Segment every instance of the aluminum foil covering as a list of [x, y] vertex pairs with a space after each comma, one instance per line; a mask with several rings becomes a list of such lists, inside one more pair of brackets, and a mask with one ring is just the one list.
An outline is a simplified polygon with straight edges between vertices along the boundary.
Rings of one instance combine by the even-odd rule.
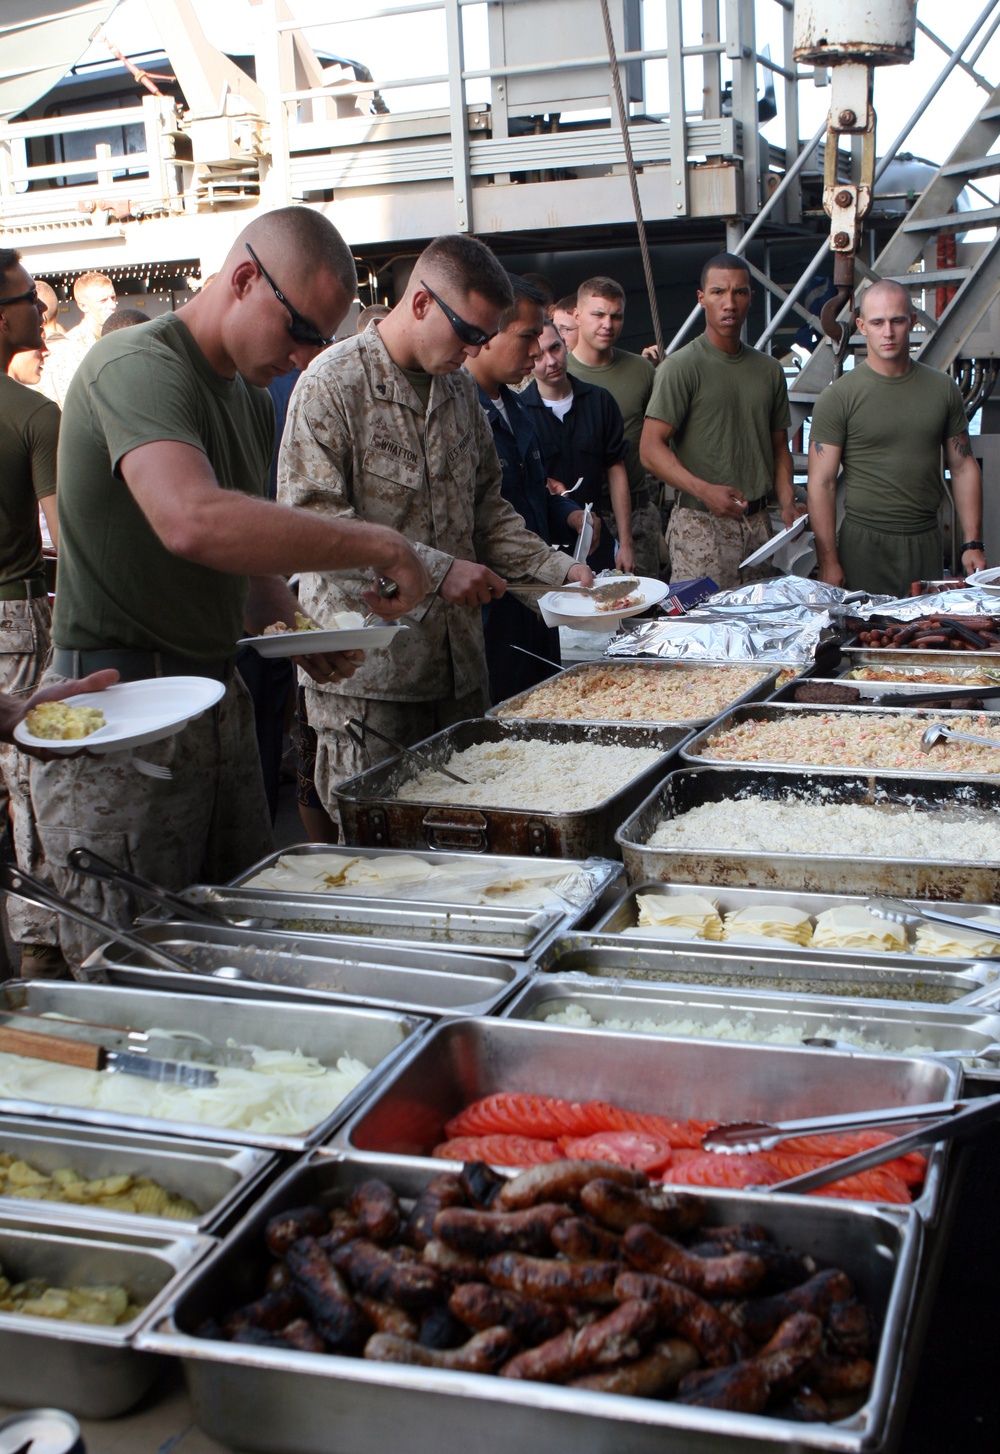
[[994, 592], [975, 587], [966, 587], [961, 589], [943, 591], [933, 595], [893, 599], [884, 597], [873, 598], [864, 604], [851, 608], [850, 614], [864, 620], [877, 616], [885, 616], [901, 622], [912, 622], [922, 617], [934, 615], [988, 615], [1000, 617], [1000, 598]]
[[845, 589], [796, 576], [787, 576], [779, 578], [757, 581], [716, 593], [705, 601], [698, 611], [723, 607], [737, 607], [741, 609], [754, 606], [778, 607], [807, 606], [822, 608], [843, 604], [848, 595]]
[[800, 665], [812, 658], [820, 641], [832, 624], [828, 612], [806, 607], [749, 610], [742, 606], [739, 616], [731, 609], [703, 608], [684, 617], [642, 622], [618, 634], [606, 648], [607, 657], [651, 657], [681, 660], [748, 661]]

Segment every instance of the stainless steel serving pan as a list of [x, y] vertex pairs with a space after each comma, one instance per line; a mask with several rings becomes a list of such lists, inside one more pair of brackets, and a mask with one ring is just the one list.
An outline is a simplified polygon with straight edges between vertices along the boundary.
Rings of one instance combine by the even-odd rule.
[[[859, 895], [810, 894], [787, 891], [649, 881], [631, 886], [590, 929], [590, 934], [633, 949], [638, 944], [675, 949], [698, 947], [720, 948], [720, 941], [693, 941], [672, 935], [667, 925], [654, 934], [633, 935], [626, 932], [639, 924], [638, 894], [650, 894], [670, 897], [699, 893], [716, 902], [721, 916], [746, 907], [782, 904], [814, 917], [837, 906], [866, 904], [868, 897]], [[876, 967], [884, 960], [887, 967], [904, 968], [920, 972], [927, 968], [952, 968], [961, 973], [974, 965], [977, 978], [988, 972], [992, 961], [994, 976], [1000, 976], [1000, 953], [996, 956], [968, 956], [942, 959], [910, 952], [870, 952], [841, 948], [806, 948], [774, 938], [762, 939], [752, 944], [721, 941], [721, 947], [745, 954], [748, 949], [788, 956], [805, 963], [834, 961]], [[955, 905], [951, 903], [926, 904], [927, 908], [937, 908], [966, 919], [978, 914], [1000, 924], [1000, 907], [992, 905]]]
[[29, 1196], [0, 1197], [0, 1211], [26, 1217], [67, 1215], [80, 1224], [106, 1224], [130, 1231], [142, 1230], [163, 1235], [167, 1230], [215, 1234], [231, 1224], [236, 1214], [278, 1168], [278, 1159], [274, 1154], [250, 1148], [192, 1139], [182, 1142], [166, 1137], [87, 1128], [22, 1117], [2, 1116], [0, 1120], [0, 1151], [23, 1160], [45, 1174], [69, 1167], [87, 1180], [124, 1174], [151, 1177], [171, 1192], [194, 1202], [200, 1210], [194, 1218], [165, 1218], [105, 1209], [97, 1205], [33, 1199]]
[[[584, 1030], [568, 1035], [548, 1026], [510, 1020], [464, 1020], [440, 1025], [402, 1058], [361, 1109], [338, 1132], [333, 1143], [344, 1149], [387, 1156], [426, 1156], [446, 1138], [444, 1124], [475, 1100], [502, 1091], [519, 1091], [578, 1100], [600, 1099], [628, 1109], [666, 1115], [670, 1118], [727, 1121], [787, 1119], [878, 1107], [924, 1104], [952, 1097], [962, 1077], [955, 1064], [894, 1056], [853, 1056], [850, 1075], [845, 1075], [843, 1053], [816, 1049], [696, 1041]], [[931, 1151], [925, 1188], [915, 1204], [926, 1217], [934, 1216], [941, 1190], [944, 1148]]]
[[[791, 731], [797, 726], [830, 714], [861, 718], [884, 717], [915, 723], [914, 730], [918, 734], [925, 725], [936, 721], [955, 727], [969, 712], [928, 707], [916, 709], [856, 705], [788, 703], [775, 705], [753, 704], [728, 712], [689, 739], [678, 754], [686, 763], [696, 766], [722, 765], [728, 767], [768, 767], [821, 774], [872, 771], [877, 772], [880, 778], [927, 777], [934, 779], [944, 776], [1000, 781], [1000, 756], [993, 763], [995, 770], [947, 769], [948, 755], [943, 751], [938, 757], [926, 754], [927, 771], [913, 769], [869, 768], [863, 763], [826, 766], [808, 762], [720, 758], [712, 753], [711, 741], [717, 734], [735, 729], [749, 722], [785, 722]], [[995, 728], [1000, 728], [1000, 714], [976, 711], [975, 716], [984, 718]], [[933, 768], [934, 761], [941, 764], [939, 771]]]
[[272, 893], [262, 890], [196, 886], [185, 891], [184, 897], [196, 905], [209, 904], [238, 928], [244, 927], [265, 935], [273, 943], [308, 945], [317, 953], [319, 947], [349, 939], [373, 940], [391, 948], [447, 949], [457, 953], [484, 954], [527, 959], [565, 923], [565, 915], [557, 908], [536, 909], [452, 906], [410, 900], [396, 903], [343, 896], [330, 897], [316, 894]]
[[[565, 897], [565, 926], [569, 928], [585, 922], [605, 903], [622, 877], [621, 860], [595, 857], [580, 860], [554, 859], [551, 866], [567, 876], [575, 871], [582, 887], [579, 895]], [[470, 881], [482, 882], [491, 868], [497, 876], [515, 877], [519, 874], [537, 874], [541, 860], [536, 856], [531, 857], [491, 854], [486, 861], [481, 853], [468, 854], [443, 850], [409, 851], [405, 855], [468, 876]], [[352, 860], [358, 857], [358, 849], [342, 845], [303, 843], [278, 850], [259, 861], [229, 883], [228, 888], [250, 888], [250, 880], [285, 858], [306, 858], [317, 855]], [[412, 892], [362, 892], [355, 886], [349, 890], [333, 889], [324, 892], [318, 897], [335, 900], [346, 893], [369, 902], [405, 903], [414, 900], [430, 903], [472, 902], [438, 896], [439, 884], [433, 888], [415, 885]], [[367, 847], [364, 857], [375, 860], [398, 858], [403, 850]], [[546, 903], [553, 896], [545, 894]], [[279, 895], [280, 891], [264, 890]]]
[[[734, 1027], [745, 1025], [763, 1036], [785, 1034], [801, 1043], [805, 1037], [839, 1038], [856, 1034], [868, 1041], [868, 1047], [852, 1053], [909, 1054], [985, 1047], [1000, 1041], [1000, 1015], [997, 1011], [867, 1001], [819, 994], [804, 1000], [800, 995], [753, 990], [625, 982], [620, 979], [583, 977], [576, 973], [541, 975], [525, 986], [501, 1011], [503, 1018], [541, 1022], [558, 1029], [623, 1029], [612, 1021], [649, 1022], [650, 1029], [633, 1028], [629, 1033], [675, 1035], [689, 1033], [675, 1027], [694, 1022], [706, 1032], [690, 1038], [741, 1040]], [[992, 1091], [1000, 1077], [1000, 1067], [992, 1063], [965, 1061], [965, 1084], [983, 1080]], [[595, 1025], [553, 1022], [549, 1015], [585, 1012]], [[726, 1033], [712, 1034], [716, 1026]]]
[[[802, 707], [819, 705], [829, 711], [848, 710], [852, 704], [824, 704], [796, 702], [794, 692], [799, 685], [849, 687], [857, 690], [861, 700], [854, 705], [858, 707], [876, 705], [873, 699], [889, 693], [920, 696], [939, 688], [943, 694], [954, 688], [963, 687], [962, 673], [955, 671], [953, 683], [940, 683], [915, 680], [909, 681], [847, 680], [845, 674], [835, 678], [815, 677], [795, 678], [774, 691], [769, 700], [770, 704]], [[984, 694], [997, 688], [970, 684], [970, 690], [980, 689]], [[960, 705], [948, 708], [953, 712], [963, 710]], [[892, 707], [880, 706], [879, 711], [891, 711]], [[845, 666], [845, 673], [852, 668]]]
[[343, 1201], [352, 1186], [373, 1175], [385, 1178], [402, 1196], [414, 1198], [441, 1164], [400, 1163], [374, 1157], [331, 1158], [320, 1149], [290, 1170], [206, 1263], [191, 1275], [168, 1309], [139, 1333], [137, 1346], [182, 1359], [198, 1427], [227, 1447], [281, 1454], [397, 1454], [404, 1442], [408, 1454], [440, 1454], [441, 1448], [474, 1449], [479, 1454], [508, 1454], [511, 1449], [571, 1454], [760, 1454], [820, 1449], [862, 1454], [883, 1450], [901, 1428], [905, 1414], [904, 1374], [920, 1352], [914, 1316], [923, 1239], [920, 1219], [911, 1213], [807, 1197], [761, 1196], [706, 1191], [709, 1223], [748, 1220], [765, 1224], [777, 1242], [811, 1254], [820, 1265], [845, 1267], [881, 1332], [870, 1397], [858, 1415], [835, 1425], [803, 1424], [522, 1381], [214, 1341], [193, 1336], [196, 1327], [258, 1294], [268, 1264], [263, 1234], [269, 1216], [314, 1200], [329, 1206]]
[[132, 1349], [132, 1339], [146, 1321], [157, 1317], [175, 1294], [185, 1273], [216, 1244], [209, 1238], [177, 1233], [122, 1230], [79, 1223], [71, 1216], [28, 1219], [0, 1213], [0, 1266], [13, 1282], [39, 1276], [54, 1286], [124, 1284], [133, 1299], [146, 1305], [137, 1318], [113, 1327], [0, 1312], [0, 1402], [24, 1407], [55, 1406], [82, 1418], [107, 1419], [123, 1413], [141, 1399], [161, 1368], [158, 1359]]
[[915, 666], [957, 668], [978, 666], [991, 669], [1000, 669], [1000, 651], [981, 651], [917, 650], [902, 648], [878, 648], [861, 644], [855, 635], [844, 644], [841, 650], [852, 666]]
[[297, 1134], [267, 1133], [107, 1111], [0, 1096], [0, 1113], [19, 1116], [49, 1116], [53, 1121], [78, 1123], [253, 1146], [266, 1150], [300, 1152], [328, 1135], [359, 1104], [411, 1038], [427, 1026], [426, 1020], [397, 1013], [331, 1005], [262, 1002], [97, 985], [36, 980], [24, 983], [10, 982], [0, 987], [0, 1009], [26, 1009], [34, 1013], [53, 1012], [112, 1025], [128, 1025], [134, 1028], [194, 1029], [223, 1044], [228, 1039], [312, 1055], [331, 1066], [345, 1051], [369, 1065], [372, 1071], [321, 1121]]
[[[707, 670], [752, 669], [752, 663], [661, 661], [617, 660], [595, 663], [579, 663], [553, 675], [544, 686], [559, 678], [573, 678], [590, 674], [596, 671], [613, 671], [624, 668], [655, 674], [671, 673], [691, 676]], [[634, 725], [652, 725], [682, 727], [687, 730], [710, 721], [722, 711], [743, 703], [765, 698], [773, 691], [780, 669], [761, 667], [759, 681], [743, 692], [722, 703], [717, 711], [691, 717], [643, 719], [627, 719]], [[529, 710], [522, 712], [521, 707], [530, 707], [530, 698], [539, 690], [537, 686], [512, 697], [489, 709], [485, 716], [501, 720], [558, 721], [564, 725], [579, 725], [583, 722], [601, 726], [621, 725], [625, 719], [621, 717], [608, 719], [590, 718], [555, 719], [548, 717], [540, 718]]]
[[92, 953], [81, 968], [88, 981], [227, 997], [327, 1005], [351, 1004], [423, 1015], [489, 1014], [526, 980], [533, 966], [522, 959], [488, 958], [469, 953], [383, 946], [383, 941], [288, 937], [286, 943], [274, 934], [238, 929], [218, 929], [202, 925], [157, 922], [136, 927], [138, 937], [178, 952], [195, 967], [191, 975], [165, 969], [111, 941]]
[[735, 843], [730, 850], [652, 847], [647, 842], [662, 820], [708, 802], [735, 801], [750, 795], [829, 803], [900, 803], [926, 814], [960, 814], [971, 809], [1000, 814], [1000, 784], [994, 781], [871, 774], [718, 767], [680, 770], [669, 774], [616, 833], [630, 882], [652, 880], [781, 889], [849, 895], [889, 894], [896, 897], [980, 903], [1000, 902], [1000, 860], [944, 860], [874, 857], [838, 852], [835, 843], [821, 844], [813, 853], [748, 852]]
[[625, 943], [602, 936], [572, 935], [555, 940], [537, 961], [542, 974], [577, 973], [638, 983], [775, 991], [804, 996], [823, 995], [852, 998], [869, 1005], [873, 1001], [898, 1003], [916, 1006], [993, 1007], [1000, 1003], [1000, 982], [995, 977], [997, 968], [967, 964], [962, 970], [941, 970], [938, 961], [922, 961], [918, 969], [892, 967], [873, 955], [867, 963], [847, 963], [835, 958], [808, 961], [763, 947], [759, 953], [745, 947], [710, 944], [671, 949], [640, 940]]
[[552, 813], [512, 808], [474, 808], [402, 801], [396, 796], [401, 785], [419, 774], [411, 760], [399, 756], [337, 786], [336, 796], [347, 843], [361, 847], [442, 848], [478, 852], [581, 859], [592, 855], [617, 856], [614, 839], [615, 829], [669, 769], [671, 755], [688, 734], [688, 729], [620, 724], [611, 727], [478, 719], [458, 724], [420, 744], [421, 752], [433, 761], [445, 763], [456, 753], [476, 743], [518, 740], [660, 748], [663, 756], [621, 789], [589, 809]]

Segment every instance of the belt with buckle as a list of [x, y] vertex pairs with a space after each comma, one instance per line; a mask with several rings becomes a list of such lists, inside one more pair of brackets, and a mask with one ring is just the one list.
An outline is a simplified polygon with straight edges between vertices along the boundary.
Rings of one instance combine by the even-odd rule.
[[24, 600], [47, 596], [48, 590], [44, 577], [40, 576], [34, 578], [19, 580], [0, 585], [0, 601]]
[[122, 682], [174, 676], [195, 676], [206, 677], [225, 683], [231, 680], [235, 672], [236, 656], [208, 661], [195, 660], [164, 652], [115, 649], [74, 650], [56, 647], [53, 652], [52, 669], [63, 677], [78, 678], [106, 668], [117, 669]]
[[765, 496], [749, 502], [744, 513], [744, 518], [748, 518], [759, 513], [767, 508], [768, 498]]

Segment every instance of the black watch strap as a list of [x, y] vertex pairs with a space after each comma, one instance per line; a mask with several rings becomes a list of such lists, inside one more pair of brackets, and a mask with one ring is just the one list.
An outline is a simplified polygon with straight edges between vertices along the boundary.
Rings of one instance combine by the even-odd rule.
[[971, 550], [985, 551], [985, 543], [981, 540], [973, 540], [962, 543], [961, 548], [961, 555]]

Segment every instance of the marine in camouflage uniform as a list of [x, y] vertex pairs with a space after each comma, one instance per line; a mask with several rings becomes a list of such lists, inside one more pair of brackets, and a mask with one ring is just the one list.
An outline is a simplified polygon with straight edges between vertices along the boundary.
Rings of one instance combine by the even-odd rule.
[[[316, 785], [327, 812], [335, 812], [335, 785], [393, 753], [374, 740], [363, 753], [342, 730], [346, 719], [357, 716], [399, 740], [413, 743], [460, 720], [481, 715], [489, 701], [481, 611], [447, 603], [436, 593], [455, 560], [476, 560], [503, 576], [562, 585], [573, 563], [568, 556], [553, 553], [501, 496], [501, 467], [473, 377], [463, 370], [433, 375], [426, 410], [405, 372], [394, 363], [374, 322], [363, 334], [330, 348], [303, 376], [292, 399], [279, 462], [279, 501], [309, 509], [373, 520], [397, 528], [414, 544], [430, 575], [434, 590], [409, 617], [409, 630], [398, 633], [387, 650], [372, 651], [351, 679], [327, 685], [306, 683], [308, 718], [318, 737]], [[356, 609], [365, 578], [355, 573], [303, 574], [299, 589], [303, 609], [321, 624], [343, 609]]]

